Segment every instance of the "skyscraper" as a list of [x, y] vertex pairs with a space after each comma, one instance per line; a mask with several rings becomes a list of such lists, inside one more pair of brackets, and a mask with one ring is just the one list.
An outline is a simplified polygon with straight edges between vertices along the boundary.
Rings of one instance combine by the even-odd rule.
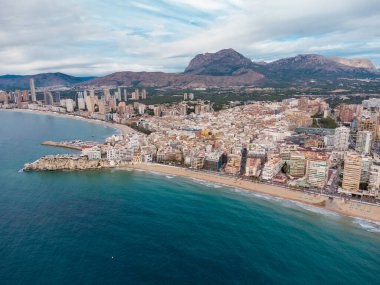
[[116, 98], [116, 100], [121, 101], [122, 99], [121, 100], [122, 96], [121, 89], [122, 88], [118, 87], [117, 96], [115, 96]]
[[[85, 101], [83, 95], [83, 93], [82, 92], [78, 92], [78, 109], [81, 110], [85, 110]], [[86, 96], [87, 98], [87, 95]]]
[[146, 99], [147, 97], [147, 93], [145, 88], [143, 88], [142, 91], [141, 95], [141, 99]]
[[44, 91], [44, 104], [47, 105], [53, 105], [54, 101], [52, 93], [45, 88]]
[[356, 151], [357, 151], [363, 154], [368, 154], [371, 152], [372, 142], [372, 132], [368, 131], [358, 131], [357, 136], [356, 147]]
[[37, 101], [36, 98], [36, 94], [34, 80], [32, 77], [30, 80], [30, 86], [31, 98], [32, 102], [36, 102]]
[[334, 144], [335, 149], [341, 151], [348, 150], [349, 142], [350, 131], [349, 128], [345, 127], [340, 127], [335, 129]]
[[135, 93], [134, 100], [139, 100], [140, 98], [140, 93], [138, 88], [136, 88], [134, 92]]
[[344, 160], [344, 166], [343, 179], [342, 188], [345, 190], [353, 192], [357, 192], [359, 189], [359, 187], [361, 175], [362, 157], [356, 153], [350, 152], [345, 155]]

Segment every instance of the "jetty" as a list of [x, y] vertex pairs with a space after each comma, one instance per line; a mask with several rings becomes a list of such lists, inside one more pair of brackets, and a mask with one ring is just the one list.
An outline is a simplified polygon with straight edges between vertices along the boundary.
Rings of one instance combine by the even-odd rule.
[[99, 145], [99, 143], [91, 141], [71, 140], [73, 141], [62, 141], [58, 142], [52, 141], [45, 141], [41, 143], [41, 145], [48, 146], [56, 147], [60, 147], [70, 149], [77, 150], [81, 151], [82, 149], [87, 148], [93, 147]]

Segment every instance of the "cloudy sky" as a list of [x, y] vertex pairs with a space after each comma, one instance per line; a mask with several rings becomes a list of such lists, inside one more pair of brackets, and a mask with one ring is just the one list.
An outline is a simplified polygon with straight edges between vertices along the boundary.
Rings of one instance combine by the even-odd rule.
[[329, 56], [358, 57], [368, 57], [380, 68], [380, 0], [374, 0], [158, 0], [154, 1], [140, 0], [63, 0], [1, 0], [0, 17], [0, 74], [29, 74], [60, 71], [74, 75], [103, 75], [118, 71], [165, 71], [172, 72], [183, 71], [190, 59], [199, 53], [214, 52], [224, 48], [233, 48], [253, 60], [258, 61], [264, 60], [269, 61], [298, 54], [317, 53]]

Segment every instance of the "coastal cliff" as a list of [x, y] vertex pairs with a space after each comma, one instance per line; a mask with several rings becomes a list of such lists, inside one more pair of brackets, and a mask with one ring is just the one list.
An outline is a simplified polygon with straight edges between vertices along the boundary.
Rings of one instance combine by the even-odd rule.
[[111, 168], [115, 166], [113, 163], [107, 160], [90, 160], [86, 157], [61, 156], [45, 156], [32, 163], [26, 163], [24, 166], [24, 170], [29, 171], [34, 171], [39, 170], [43, 171], [66, 170], [81, 170], [94, 169]]

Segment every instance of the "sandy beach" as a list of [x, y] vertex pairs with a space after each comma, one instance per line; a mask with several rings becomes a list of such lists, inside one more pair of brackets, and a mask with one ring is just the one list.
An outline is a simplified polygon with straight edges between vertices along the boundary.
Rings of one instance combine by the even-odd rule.
[[137, 131], [126, 125], [119, 124], [115, 123], [92, 119], [79, 116], [75, 115], [59, 113], [47, 111], [42, 111], [26, 109], [1, 109], [0, 107], [0, 111], [17, 112], [27, 113], [52, 116], [65, 118], [77, 120], [81, 120], [89, 123], [94, 124], [106, 126], [114, 129], [124, 134], [136, 133]]
[[[380, 205], [376, 205], [367, 203], [363, 203], [351, 200], [334, 197], [334, 198], [321, 194], [309, 193], [290, 189], [274, 185], [263, 184], [242, 180], [232, 177], [220, 176], [216, 174], [194, 171], [190, 169], [151, 163], [145, 164], [128, 164], [127, 168], [156, 172], [183, 177], [197, 179], [213, 183], [222, 184], [231, 187], [235, 187], [271, 196], [294, 201], [324, 209], [347, 216], [360, 218], [376, 222], [380, 222]], [[4, 111], [29, 113], [46, 115], [66, 118], [85, 121], [89, 123], [107, 126], [119, 131], [124, 134], [131, 133], [135, 133], [136, 131], [125, 125], [118, 124], [91, 119], [81, 117], [67, 114], [63, 114], [52, 112], [23, 109], [0, 109]]]
[[332, 199], [327, 196], [323, 195], [288, 189], [288, 188], [271, 185], [262, 184], [241, 180], [231, 177], [220, 176], [216, 174], [202, 172], [198, 172], [188, 169], [151, 163], [147, 164], [136, 164], [128, 166], [128, 168], [161, 173], [183, 177], [197, 179], [213, 183], [222, 184], [227, 186], [240, 188], [275, 197], [294, 201], [324, 209], [347, 216], [353, 217], [357, 217], [375, 222], [380, 222], [380, 204], [379, 206], [372, 204], [358, 202], [350, 200], [345, 200], [335, 197]]

